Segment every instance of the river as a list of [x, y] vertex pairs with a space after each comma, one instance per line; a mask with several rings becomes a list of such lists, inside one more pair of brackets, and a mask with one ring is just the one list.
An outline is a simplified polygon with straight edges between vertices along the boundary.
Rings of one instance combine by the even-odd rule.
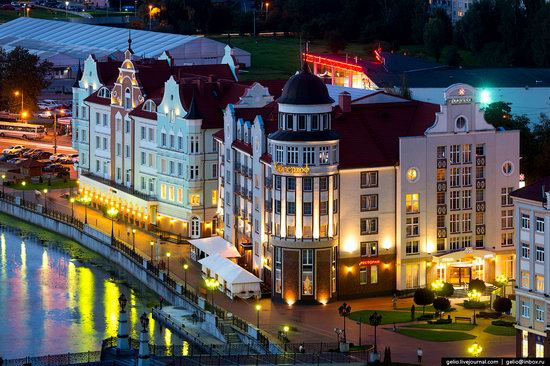
[[[119, 312], [118, 298], [123, 292], [128, 300], [127, 310], [131, 330], [130, 336], [136, 338], [141, 328], [139, 317], [158, 302], [157, 297], [126, 274], [116, 269], [105, 259], [70, 240], [19, 222], [16, 228], [0, 227], [0, 357], [7, 359], [41, 355], [83, 352], [100, 350], [103, 339], [117, 335]], [[159, 345], [182, 345], [184, 351], [188, 343], [180, 339], [168, 329], [159, 325], [150, 317], [150, 337]], [[7, 216], [1, 215], [0, 223], [5, 222]]]

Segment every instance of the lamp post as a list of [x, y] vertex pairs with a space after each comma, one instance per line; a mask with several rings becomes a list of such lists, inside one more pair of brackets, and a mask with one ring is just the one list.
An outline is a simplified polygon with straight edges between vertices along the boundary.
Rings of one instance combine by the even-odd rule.
[[266, 9], [266, 18], [267, 20], [269, 9], [269, 7], [270, 3], [268, 2], [265, 3]]
[[186, 262], [183, 266], [184, 272], [184, 285], [186, 296], [187, 294], [187, 273], [189, 266]]
[[369, 324], [374, 327], [374, 353], [377, 353], [377, 328], [381, 323], [382, 319], [382, 315], [378, 314], [376, 311], [370, 315], [369, 318]]
[[133, 250], [135, 253], [135, 239], [136, 229], [132, 229], [132, 238]]
[[220, 284], [219, 281], [214, 278], [209, 278], [205, 279], [206, 286], [212, 293], [211, 301], [212, 305], [212, 313], [215, 314], [214, 309], [214, 291], [218, 288]]
[[24, 95], [22, 91], [16, 91], [15, 90], [14, 95], [17, 96], [21, 95], [21, 117], [23, 120], [24, 106]]
[[479, 357], [483, 349], [477, 342], [476, 340], [471, 347], [468, 348], [468, 354], [469, 352], [472, 356], [473, 357]]
[[150, 241], [150, 258], [152, 264], [153, 261], [153, 252], [154, 242], [152, 241]]
[[74, 218], [74, 206], [75, 198], [73, 197], [71, 197], [69, 201], [70, 201], [71, 205], [71, 216], [73, 220]]
[[68, 17], [68, 9], [69, 1], [65, 1], [66, 17], [67, 19]]
[[283, 328], [285, 339], [286, 344], [289, 341], [288, 336], [288, 335], [290, 328], [289, 326], [285, 325]]
[[114, 220], [117, 216], [118, 214], [118, 210], [117, 208], [113, 206], [107, 212], [107, 214], [110, 218], [112, 223], [111, 238], [111, 244], [115, 243], [114, 242]]
[[149, 5], [149, 30], [153, 29], [152, 28], [152, 13], [153, 5]]
[[1, 176], [2, 180], [2, 194], [4, 197], [5, 191], [5, 181], [6, 175], [4, 174]]
[[257, 312], [257, 327], [259, 331], [260, 328], [260, 316], [261, 306], [260, 304], [256, 304], [255, 308]]
[[80, 202], [84, 205], [85, 209], [85, 218], [84, 223], [86, 224], [88, 223], [87, 218], [87, 208], [88, 206], [91, 202], [91, 197], [87, 195], [84, 195], [86, 196], [80, 198]]
[[134, 7], [134, 16], [137, 17], [137, 0], [135, 0], [134, 3], [135, 4]]
[[47, 197], [48, 189], [44, 188], [46, 189], [43, 189], [44, 197], [44, 207], [46, 211], [47, 209]]
[[23, 188], [23, 198], [26, 202], [26, 191], [25, 189], [26, 185], [26, 181], [22, 181], [21, 184]]
[[169, 252], [166, 253], [167, 261], [167, 274], [169, 275], [170, 270], [169, 266], [170, 268], [170, 259], [171, 253]]

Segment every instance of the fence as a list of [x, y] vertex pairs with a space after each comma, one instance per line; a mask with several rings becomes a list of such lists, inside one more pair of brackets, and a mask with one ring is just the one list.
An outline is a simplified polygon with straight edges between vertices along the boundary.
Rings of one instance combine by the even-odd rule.
[[81, 364], [85, 363], [88, 364], [99, 363], [101, 358], [101, 351], [89, 351], [91, 352], [72, 353], [53, 355], [49, 355], [33, 357], [26, 357], [18, 359], [4, 360], [4, 366], [22, 366], [25, 364], [31, 364], [34, 366], [55, 366]]

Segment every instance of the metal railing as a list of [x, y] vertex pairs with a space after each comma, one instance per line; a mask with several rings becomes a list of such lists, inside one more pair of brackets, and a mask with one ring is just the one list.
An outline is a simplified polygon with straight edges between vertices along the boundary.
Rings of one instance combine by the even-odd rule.
[[48, 355], [15, 359], [4, 360], [4, 366], [21, 366], [28, 364], [35, 366], [59, 366], [63, 365], [86, 364], [91, 365], [97, 363], [99, 364], [101, 360], [101, 351], [88, 351], [90, 352], [71, 353], [52, 355]]
[[147, 201], [157, 201], [157, 197], [146, 194], [139, 191], [131, 187], [128, 187], [124, 185], [120, 184], [115, 181], [94, 175], [88, 171], [82, 171], [80, 174], [85, 177], [92, 179], [98, 182], [102, 183], [111, 187], [117, 189], [134, 196]]

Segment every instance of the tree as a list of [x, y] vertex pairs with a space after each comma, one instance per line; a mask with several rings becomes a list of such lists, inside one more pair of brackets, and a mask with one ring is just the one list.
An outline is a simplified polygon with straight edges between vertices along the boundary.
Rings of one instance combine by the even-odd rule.
[[530, 45], [530, 51], [534, 64], [538, 66], [547, 66], [550, 62], [550, 4], [545, 4], [532, 18], [530, 21], [528, 35], [528, 41]]
[[423, 306], [423, 315], [425, 315], [425, 306], [429, 305], [433, 303], [435, 297], [434, 293], [430, 290], [426, 288], [420, 288], [415, 291], [413, 300], [415, 304]]
[[346, 342], [346, 318], [348, 317], [351, 312], [351, 306], [346, 304], [345, 301], [339, 308], [338, 310], [341, 317], [343, 317], [343, 332], [344, 336], [343, 337], [343, 341]]
[[508, 298], [503, 297], [499, 297], [493, 301], [493, 309], [499, 313], [507, 313], [511, 310], [512, 306], [512, 301]]
[[441, 313], [450, 309], [451, 306], [450, 302], [447, 298], [443, 297], [438, 297], [433, 300], [433, 306], [439, 313], [441, 319]]
[[[532, 174], [533, 179], [529, 179], [530, 182], [534, 179], [538, 180], [546, 176], [550, 175], [550, 149], [548, 149], [550, 142], [550, 119], [545, 114], [541, 114], [539, 121], [533, 128], [533, 133], [536, 149], [533, 154], [531, 163], [533, 164], [532, 171], [528, 174]], [[523, 158], [522, 160], [522, 168], [523, 166]]]
[[458, 47], [454, 45], [448, 47], [443, 51], [443, 55], [442, 55], [444, 63], [451, 66], [459, 66], [459, 65], [462, 61], [462, 59], [459, 53]]
[[479, 291], [477, 292], [482, 293], [485, 291], [486, 287], [485, 283], [483, 280], [479, 279], [475, 279], [471, 280], [468, 287], [470, 291]]
[[376, 311], [370, 315], [369, 318], [369, 324], [374, 327], [374, 353], [377, 353], [377, 328], [381, 323], [382, 319], [382, 315], [378, 314]]
[[340, 51], [344, 50], [347, 46], [347, 42], [346, 40], [339, 31], [331, 31], [326, 35], [326, 39], [328, 44], [328, 46], [332, 53], [336, 54]]
[[424, 29], [424, 44], [426, 51], [435, 57], [436, 61], [439, 61], [443, 49], [446, 41], [445, 36], [445, 24], [441, 19], [437, 18], [430, 18]]
[[35, 107], [37, 98], [41, 91], [49, 85], [49, 81], [46, 80], [47, 75], [51, 73], [52, 69], [52, 64], [48, 61], [41, 61], [39, 57], [20, 47], [18, 47], [8, 52], [0, 48], [0, 85], [2, 86], [0, 90], [0, 110], [8, 110], [20, 112], [21, 104], [21, 98], [13, 96], [16, 90], [23, 94], [23, 105]]
[[454, 293], [454, 287], [451, 283], [445, 282], [443, 285], [442, 289], [439, 291], [439, 295], [443, 297], [451, 297]]

